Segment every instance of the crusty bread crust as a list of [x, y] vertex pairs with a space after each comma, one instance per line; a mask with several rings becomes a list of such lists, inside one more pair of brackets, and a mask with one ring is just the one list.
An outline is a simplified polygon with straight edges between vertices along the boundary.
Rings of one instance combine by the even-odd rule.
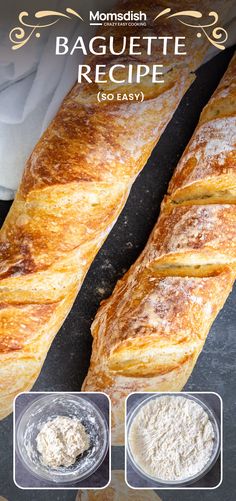
[[112, 470], [111, 475], [111, 482], [107, 488], [103, 489], [79, 490], [75, 501], [161, 501], [161, 498], [157, 495], [155, 491], [149, 490], [141, 490], [133, 489], [129, 488], [125, 481], [124, 474], [125, 476], [125, 472], [121, 470]]
[[[236, 130], [236, 101], [234, 100], [224, 116], [221, 100], [229, 99], [235, 91], [236, 55], [215, 93], [203, 112], [198, 126], [178, 165], [169, 187], [169, 196], [164, 199], [158, 221], [143, 252], [136, 262], [117, 284], [111, 297], [102, 303], [93, 323], [92, 332], [94, 339], [90, 368], [83, 386], [84, 391], [106, 391], [112, 400], [113, 444], [124, 443], [124, 399], [131, 391], [180, 391], [189, 378], [213, 322], [232, 289], [236, 272], [236, 213], [235, 196], [229, 201], [228, 190], [233, 192], [236, 169], [235, 156]], [[228, 188], [222, 192], [217, 181], [227, 175]], [[219, 202], [212, 204], [206, 188], [212, 183], [214, 187], [212, 194]], [[215, 108], [220, 104], [222, 118], [218, 118]], [[224, 136], [223, 126], [227, 132]]]
[[[146, 78], [138, 88], [145, 92], [144, 103], [120, 102], [97, 103], [96, 92], [105, 86], [76, 85], [63, 103], [57, 115], [35, 148], [27, 163], [18, 193], [1, 231], [0, 238], [0, 418], [11, 412], [13, 398], [17, 393], [31, 388], [39, 373], [51, 343], [69, 312], [86, 274], [94, 258], [123, 208], [134, 180], [145, 164], [154, 147], [177, 107], [182, 97], [194, 78], [192, 73], [204, 56], [208, 43], [207, 38], [198, 39], [193, 29], [178, 24], [178, 35], [185, 35], [188, 42], [188, 57], [170, 54], [167, 58], [163, 57], [167, 71], [164, 85], [151, 85], [150, 79]], [[177, 32], [175, 18], [161, 20], [157, 23], [153, 22], [157, 2], [136, 0], [135, 5], [147, 11], [149, 35], [158, 35]], [[115, 38], [142, 33], [141, 27], [117, 28]], [[151, 56], [144, 56], [142, 62], [148, 64], [156, 63], [159, 49]], [[134, 8], [134, 1], [121, 1], [117, 8]], [[123, 57], [126, 63], [139, 64], [140, 57], [130, 59], [127, 54]], [[119, 61], [116, 56], [104, 59], [103, 63], [108, 65]], [[105, 35], [113, 34], [113, 27], [105, 27]], [[123, 86], [121, 90], [131, 91], [133, 86]], [[92, 67], [97, 60], [93, 56], [89, 61]], [[205, 7], [208, 13], [209, 6], [207, 1]], [[187, 7], [184, 1], [181, 7]]]

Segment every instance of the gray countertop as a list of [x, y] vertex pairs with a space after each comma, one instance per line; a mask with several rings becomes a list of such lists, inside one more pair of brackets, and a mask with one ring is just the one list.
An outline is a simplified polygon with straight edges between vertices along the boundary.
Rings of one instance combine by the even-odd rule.
[[[227, 50], [202, 67], [197, 74], [197, 78], [186, 95], [155, 149], [142, 173], [138, 176], [127, 203], [119, 219], [91, 267], [80, 293], [71, 312], [52, 345], [41, 373], [34, 387], [35, 391], [79, 391], [88, 368], [91, 349], [90, 326], [101, 300], [110, 294], [117, 280], [134, 261], [144, 246], [158, 215], [160, 205], [177, 162], [193, 132], [202, 108], [208, 100], [223, 74], [232, 55], [233, 50]], [[224, 404], [224, 480], [221, 486], [215, 491], [168, 491], [161, 491], [160, 495], [163, 501], [198, 501], [199, 497], [204, 501], [234, 501], [236, 485], [235, 464], [236, 448], [235, 425], [236, 349], [236, 310], [235, 305], [236, 291], [234, 290], [214, 324], [195, 368], [185, 390], [218, 392], [222, 396]], [[12, 415], [0, 423], [0, 493], [10, 501], [45, 501], [45, 492], [20, 490], [14, 484], [12, 478]], [[75, 499], [75, 493], [71, 491], [47, 491], [46, 501], [70, 501]], [[112, 466], [117, 468], [123, 464], [123, 450], [116, 447], [113, 451]], [[0, 203], [1, 223], [9, 209], [10, 203]]]

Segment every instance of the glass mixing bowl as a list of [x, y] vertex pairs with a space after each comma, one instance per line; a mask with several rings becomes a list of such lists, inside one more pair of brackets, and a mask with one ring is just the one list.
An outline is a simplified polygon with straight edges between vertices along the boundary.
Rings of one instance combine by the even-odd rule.
[[[128, 414], [126, 437], [127, 449], [127, 454], [133, 469], [147, 481], [150, 480], [157, 483], [157, 486], [165, 488], [166, 487], [179, 487], [191, 484], [199, 480], [209, 472], [217, 461], [220, 451], [221, 445], [219, 424], [215, 414], [206, 403], [193, 395], [184, 393], [162, 393], [157, 395], [145, 396], [138, 405], [134, 405]], [[129, 442], [129, 436], [130, 428], [134, 419], [143, 406], [153, 399], [160, 398], [169, 395], [177, 398], [182, 397], [193, 400], [201, 406], [205, 411], [207, 413], [213, 427], [215, 437], [211, 456], [203, 469], [193, 476], [179, 480], [167, 481], [150, 475], [141, 468], [134, 458]]]
[[[107, 422], [104, 415], [94, 403], [86, 398], [72, 394], [51, 394], [38, 397], [26, 407], [17, 420], [15, 428], [15, 443], [16, 453], [19, 459], [31, 474], [41, 479], [60, 484], [78, 482], [90, 476], [96, 471], [103, 461], [107, 452], [109, 439]], [[60, 467], [56, 469], [45, 466], [40, 460], [40, 455], [37, 450], [36, 438], [43, 424], [48, 421], [60, 415], [79, 419], [84, 426], [90, 437], [90, 445], [89, 449], [79, 456], [74, 464], [69, 467]]]

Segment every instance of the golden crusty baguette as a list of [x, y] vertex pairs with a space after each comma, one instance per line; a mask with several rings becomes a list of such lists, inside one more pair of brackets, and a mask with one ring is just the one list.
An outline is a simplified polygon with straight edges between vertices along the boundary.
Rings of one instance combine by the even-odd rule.
[[[117, 284], [110, 298], [102, 302], [92, 326], [93, 346], [90, 369], [83, 385], [85, 391], [106, 391], [112, 401], [113, 444], [124, 443], [124, 399], [131, 391], [178, 391], [182, 389], [190, 375], [201, 351], [210, 328], [232, 289], [236, 272], [236, 207], [234, 197], [229, 204], [228, 189], [233, 191], [236, 165], [231, 159], [235, 153], [236, 128], [235, 124], [236, 101], [231, 101], [231, 110], [227, 105], [224, 117], [221, 99], [231, 99], [235, 83], [236, 56], [234, 57], [216, 92], [202, 113], [199, 124], [178, 165], [169, 187], [169, 196], [164, 199], [158, 221], [143, 252], [136, 262]], [[233, 182], [222, 192], [217, 181], [222, 174]], [[214, 133], [224, 127], [231, 132], [223, 139], [220, 131], [218, 136]], [[209, 204], [208, 190], [219, 203]], [[215, 107], [221, 110], [221, 117], [215, 111]], [[215, 182], [213, 192], [210, 184]], [[209, 157], [207, 147], [211, 152]]]
[[[207, 37], [197, 38], [196, 31], [172, 19], [160, 18], [156, 23], [152, 20], [162, 9], [166, 2], [134, 1], [121, 1], [117, 8], [127, 10], [140, 7], [147, 13], [148, 25], [143, 32], [141, 27], [117, 27], [116, 32], [117, 45], [121, 44], [122, 36], [147, 34], [151, 35], [176, 34], [186, 36], [188, 56], [174, 56], [171, 50], [167, 57], [161, 56], [160, 48], [155, 49], [152, 56], [143, 55], [142, 62], [148, 64], [163, 62], [167, 71], [164, 84], [152, 85], [148, 76], [139, 86], [145, 93], [144, 103], [119, 102], [97, 103], [96, 91], [112, 87], [110, 83], [102, 85], [89, 84], [76, 85], [63, 103], [57, 115], [35, 148], [26, 165], [22, 181], [15, 200], [3, 226], [0, 236], [0, 418], [11, 412], [13, 398], [17, 393], [31, 388], [39, 373], [52, 341], [70, 310], [90, 265], [123, 208], [134, 180], [145, 164], [152, 150], [176, 109], [182, 97], [194, 78], [192, 72], [198, 66], [208, 47]], [[202, 1], [178, 3], [178, 8], [197, 6], [203, 11]], [[121, 61], [119, 57], [104, 56], [103, 63], [110, 65]], [[140, 56], [130, 58], [126, 53], [122, 62], [138, 64]], [[100, 59], [94, 56], [87, 59], [92, 68]], [[211, 2], [205, 1], [204, 12], [208, 15]], [[113, 27], [105, 27], [105, 36], [113, 34]], [[132, 86], [123, 86], [119, 90], [132, 90]]]
[[182, 267], [187, 266], [196, 267], [207, 266], [218, 267], [222, 265], [230, 265], [236, 268], [236, 205], [225, 204], [180, 206], [169, 204], [164, 204], [158, 221], [150, 239], [148, 250], [147, 261], [150, 261], [150, 266], [157, 269], [162, 268], [167, 269], [174, 266]]
[[89, 372], [82, 387], [83, 391], [104, 391], [110, 396], [112, 403], [112, 444], [117, 445], [122, 444], [124, 439], [124, 403], [128, 393], [140, 391], [180, 391], [190, 376], [213, 321], [225, 302], [233, 286], [234, 272], [229, 268], [225, 268], [217, 275], [206, 277], [170, 276], [166, 277], [156, 276], [151, 270], [144, 281], [142, 274], [132, 268], [117, 285], [110, 300], [104, 302], [98, 312], [92, 327], [93, 341], [93, 348]]
[[161, 501], [161, 499], [154, 491], [150, 490], [142, 490], [132, 489], [128, 487], [125, 481], [124, 477], [125, 473], [121, 470], [112, 470], [111, 475], [111, 482], [109, 486], [104, 489], [79, 490], [75, 501]]
[[236, 154], [235, 147], [236, 139], [235, 135], [236, 121], [235, 107], [236, 97], [235, 56], [227, 71], [209, 102], [203, 111], [197, 128], [187, 148], [185, 153], [179, 163], [170, 182], [168, 192], [171, 196], [171, 200], [175, 203], [194, 204], [194, 202], [203, 203], [236, 203]]

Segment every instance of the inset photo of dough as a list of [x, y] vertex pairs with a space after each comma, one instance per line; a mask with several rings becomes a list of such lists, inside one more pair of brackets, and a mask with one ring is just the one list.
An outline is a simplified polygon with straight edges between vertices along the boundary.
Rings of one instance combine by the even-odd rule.
[[126, 448], [125, 475], [128, 486], [135, 489], [145, 489], [149, 488], [168, 489], [214, 489], [222, 483], [222, 456], [221, 452], [222, 440], [222, 398], [216, 393], [197, 392], [188, 393], [182, 392], [180, 393], [131, 393], [126, 402]]
[[79, 487], [87, 489], [102, 489], [110, 483], [110, 400], [104, 393], [64, 393], [60, 392], [50, 393], [38, 393], [32, 392], [20, 394], [16, 397], [14, 407], [14, 462], [13, 475], [16, 486], [23, 489], [31, 488], [45, 489], [49, 488], [78, 489]]

